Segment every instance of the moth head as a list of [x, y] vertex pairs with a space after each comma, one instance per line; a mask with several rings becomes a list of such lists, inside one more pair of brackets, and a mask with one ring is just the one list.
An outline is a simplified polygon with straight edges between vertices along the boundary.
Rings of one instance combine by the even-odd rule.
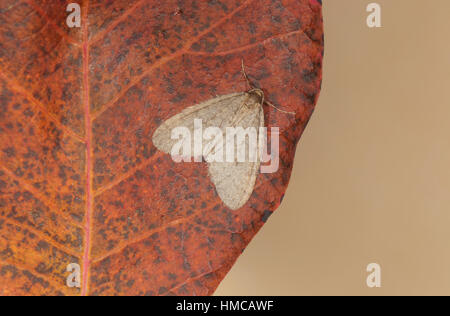
[[247, 92], [248, 99], [246, 103], [245, 103], [248, 108], [254, 108], [258, 106], [261, 106], [264, 102], [264, 92], [260, 89], [256, 89], [256, 88]]

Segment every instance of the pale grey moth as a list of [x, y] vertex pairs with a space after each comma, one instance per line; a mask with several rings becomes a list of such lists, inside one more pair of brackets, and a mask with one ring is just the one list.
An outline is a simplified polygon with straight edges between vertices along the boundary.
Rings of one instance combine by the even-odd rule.
[[[262, 101], [263, 95], [261, 90], [252, 90], [248, 92], [235, 93], [217, 97], [202, 103], [187, 108], [180, 113], [168, 119], [157, 129], [153, 135], [153, 143], [160, 151], [171, 154], [173, 147], [178, 140], [171, 138], [173, 129], [182, 126], [188, 128], [194, 136], [194, 119], [201, 119], [203, 123], [203, 128], [216, 127], [221, 128], [225, 134], [226, 127], [241, 127], [245, 129], [249, 127], [254, 127], [257, 129], [264, 126], [264, 114], [262, 106]], [[260, 164], [259, 159], [254, 162], [227, 162], [224, 158], [222, 162], [214, 162], [208, 163], [209, 174], [219, 196], [226, 206], [234, 210], [238, 209], [244, 205], [252, 194]], [[205, 147], [212, 142], [204, 140], [203, 144]], [[245, 145], [235, 142], [236, 147]], [[246, 146], [248, 143], [248, 138], [246, 138]]]
[[[201, 119], [203, 129], [214, 128], [220, 129], [222, 134], [226, 134], [227, 128], [253, 128], [258, 131], [265, 126], [263, 105], [265, 101], [263, 90], [254, 88], [246, 92], [234, 93], [216, 97], [205, 102], [186, 108], [179, 113], [163, 122], [154, 133], [152, 139], [155, 146], [164, 153], [171, 154], [177, 139], [172, 139], [172, 131], [179, 127], [187, 128], [191, 135], [195, 135], [195, 120]], [[253, 191], [260, 166], [260, 159], [247, 159], [243, 162], [235, 159], [231, 162], [225, 159], [224, 152], [217, 153], [214, 141], [202, 139], [204, 149], [201, 154], [208, 164], [208, 169], [211, 180], [214, 185], [219, 196], [225, 205], [234, 211], [241, 208], [249, 199]], [[241, 148], [250, 148], [248, 136], [239, 141], [232, 141], [231, 146], [235, 146], [235, 153]], [[210, 157], [218, 154], [224, 158], [220, 163]], [[256, 145], [258, 155], [262, 146], [261, 137]], [[230, 147], [230, 140], [224, 137], [225, 141], [224, 149]], [[194, 161], [203, 161], [199, 157]], [[193, 146], [191, 153], [195, 153]], [[281, 111], [285, 113], [295, 114], [289, 112]]]

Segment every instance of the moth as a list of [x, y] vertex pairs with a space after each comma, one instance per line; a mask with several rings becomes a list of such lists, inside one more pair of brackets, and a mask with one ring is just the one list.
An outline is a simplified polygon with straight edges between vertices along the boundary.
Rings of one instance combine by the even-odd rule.
[[[275, 106], [265, 100], [264, 92], [260, 89], [252, 87], [249, 91], [233, 93], [217, 97], [185, 109], [179, 113], [163, 122], [154, 133], [152, 139], [154, 145], [164, 153], [171, 154], [177, 140], [172, 138], [172, 131], [179, 127], [187, 128], [193, 136], [196, 131], [196, 121], [201, 120], [204, 128], [212, 127], [217, 128], [225, 133], [227, 129], [240, 127], [244, 130], [251, 128], [258, 130], [265, 126], [263, 104], [266, 103], [276, 108]], [[214, 185], [219, 196], [225, 205], [232, 210], [237, 210], [246, 204], [252, 194], [260, 167], [260, 159], [247, 159], [246, 161], [234, 160], [211, 161], [210, 156], [217, 155], [216, 147], [213, 142], [203, 139], [203, 158], [207, 161], [210, 179]], [[227, 138], [225, 148], [233, 145], [236, 152], [240, 149], [250, 147], [249, 138], [245, 137], [236, 142]], [[249, 85], [252, 86], [245, 72], [243, 64], [242, 71]], [[261, 141], [257, 143], [257, 152], [260, 152]], [[286, 113], [295, 114], [290, 112], [279, 110]]]

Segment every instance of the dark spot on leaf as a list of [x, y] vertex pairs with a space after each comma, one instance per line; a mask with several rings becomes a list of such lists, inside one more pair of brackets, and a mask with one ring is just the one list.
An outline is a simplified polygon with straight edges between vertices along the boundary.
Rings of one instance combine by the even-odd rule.
[[267, 221], [273, 213], [272, 211], [266, 210], [264, 212], [261, 220], [265, 223], [267, 222]]

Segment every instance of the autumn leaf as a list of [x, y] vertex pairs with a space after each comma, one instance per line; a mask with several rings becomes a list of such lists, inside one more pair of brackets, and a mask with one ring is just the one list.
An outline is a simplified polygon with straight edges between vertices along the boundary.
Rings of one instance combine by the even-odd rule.
[[[0, 295], [211, 295], [250, 240], [280, 204], [289, 181], [296, 145], [312, 113], [320, 91], [323, 42], [321, 3], [315, 0], [166, 0], [81, 0], [81, 27], [68, 28], [66, 7], [74, 0], [0, 0]], [[296, 113], [290, 116], [264, 104], [265, 126], [280, 128], [280, 168], [273, 174], [258, 174], [254, 190], [248, 202], [239, 210], [230, 210], [220, 199], [209, 177], [206, 163], [175, 163], [169, 155], [157, 150], [151, 136], [162, 122], [186, 108], [218, 96], [247, 90], [248, 86], [241, 73], [242, 60], [251, 83], [264, 91], [265, 98], [281, 109]], [[67, 286], [69, 264], [80, 266], [81, 280], [80, 288]]]

